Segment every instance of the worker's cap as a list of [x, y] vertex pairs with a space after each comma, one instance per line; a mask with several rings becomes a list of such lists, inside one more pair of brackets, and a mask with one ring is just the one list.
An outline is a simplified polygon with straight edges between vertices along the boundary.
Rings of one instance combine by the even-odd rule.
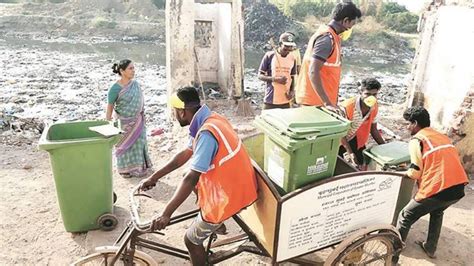
[[296, 43], [294, 41], [295, 36], [291, 33], [287, 32], [284, 32], [284, 33], [280, 35], [279, 42], [285, 46], [296, 47]]
[[170, 97], [169, 99], [169, 103], [171, 107], [179, 109], [193, 108], [200, 107], [200, 102], [198, 101], [192, 101], [186, 102], [181, 99], [178, 95], [177, 93], [173, 93]]

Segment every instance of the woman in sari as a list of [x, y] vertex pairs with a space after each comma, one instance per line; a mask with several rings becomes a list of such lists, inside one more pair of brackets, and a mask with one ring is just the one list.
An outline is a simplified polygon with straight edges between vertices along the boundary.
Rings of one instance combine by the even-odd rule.
[[111, 87], [108, 93], [108, 102], [106, 114], [106, 119], [111, 121], [113, 111], [115, 111], [117, 117], [121, 128], [124, 132], [123, 137], [116, 146], [115, 155], [117, 159], [118, 173], [125, 177], [133, 177], [131, 176], [141, 177], [145, 175], [148, 170], [152, 165], [148, 154], [145, 125], [144, 110], [144, 100], [142, 92], [137, 81], [133, 80], [135, 73], [134, 65], [130, 60], [125, 59], [113, 65], [113, 72], [119, 75], [120, 79]]

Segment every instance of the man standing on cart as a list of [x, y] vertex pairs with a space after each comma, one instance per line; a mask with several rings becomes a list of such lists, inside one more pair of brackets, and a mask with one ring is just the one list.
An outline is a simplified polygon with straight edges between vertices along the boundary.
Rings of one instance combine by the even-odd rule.
[[186, 232], [184, 240], [190, 254], [192, 265], [205, 265], [206, 255], [203, 243], [210, 235], [220, 228], [223, 222], [254, 202], [257, 198], [257, 186], [255, 174], [251, 161], [240, 139], [227, 119], [219, 114], [214, 113], [205, 105], [201, 106], [198, 91], [193, 87], [183, 87], [170, 97], [170, 101], [175, 117], [182, 127], [189, 125], [189, 132], [190, 138], [188, 147], [179, 152], [164, 166], [141, 183], [140, 190], [147, 190], [155, 186], [159, 179], [180, 167], [191, 159], [190, 169], [179, 185], [172, 198], [167, 204], [160, 216], [153, 221], [152, 230], [162, 230], [167, 226], [174, 211], [183, 203], [193, 190], [197, 189], [198, 204], [200, 208], [200, 212], [193, 223]]

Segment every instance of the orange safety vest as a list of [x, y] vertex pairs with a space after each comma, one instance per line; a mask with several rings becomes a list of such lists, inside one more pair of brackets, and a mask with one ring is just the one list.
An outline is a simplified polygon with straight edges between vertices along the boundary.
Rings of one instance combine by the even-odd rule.
[[294, 66], [295, 68], [295, 60], [294, 56], [290, 53], [285, 57], [282, 57], [278, 52], [274, 52], [274, 57], [271, 63], [272, 76], [276, 77], [279, 76], [286, 76], [287, 80], [286, 84], [282, 84], [275, 82], [271, 82], [274, 89], [273, 96], [273, 104], [285, 104], [291, 101], [286, 97], [286, 93], [290, 90], [292, 81], [291, 71]]
[[333, 50], [331, 54], [320, 70], [320, 74], [323, 87], [331, 103], [335, 105], [337, 104], [341, 71], [341, 40], [338, 34], [330, 27], [326, 25], [327, 26], [321, 26], [317, 32], [310, 38], [306, 51], [304, 55], [299, 76], [298, 77], [296, 91], [296, 100], [298, 104], [317, 106], [322, 106], [323, 104], [322, 100], [316, 92], [316, 89], [312, 86], [309, 73], [310, 65], [313, 59], [312, 56], [313, 47], [317, 37], [325, 33], [329, 33], [333, 42]]
[[[371, 129], [371, 126], [377, 115], [378, 111], [378, 105], [377, 103], [371, 108], [373, 108], [370, 112], [369, 116], [363, 122], [356, 131], [355, 135], [357, 139], [357, 148], [359, 149], [363, 147], [368, 141]], [[346, 100], [341, 104], [345, 109], [348, 120], [353, 120], [355, 109], [356, 109], [357, 97], [353, 97]], [[354, 135], [348, 136], [351, 140]]]
[[205, 221], [212, 223], [221, 223], [252, 203], [257, 199], [257, 183], [254, 170], [249, 156], [246, 151], [240, 139], [227, 119], [213, 112], [206, 120], [195, 137], [194, 146], [199, 135], [204, 130], [208, 131], [216, 138], [218, 145], [218, 149], [216, 154], [208, 171], [200, 176], [197, 186], [198, 196], [198, 204], [200, 207], [202, 216]]
[[423, 171], [420, 178], [417, 180], [418, 188], [417, 194], [415, 196], [415, 200], [419, 201], [434, 195], [446, 189], [459, 184], [468, 184], [468, 179], [460, 160], [458, 153], [456, 149], [448, 137], [431, 128], [423, 128], [413, 137], [421, 141], [422, 145], [422, 155]]

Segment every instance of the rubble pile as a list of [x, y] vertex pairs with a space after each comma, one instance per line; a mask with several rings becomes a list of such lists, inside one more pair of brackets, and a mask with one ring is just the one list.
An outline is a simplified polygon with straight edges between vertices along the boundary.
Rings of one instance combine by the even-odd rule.
[[285, 15], [274, 5], [267, 3], [260, 2], [258, 3], [244, 5], [245, 27], [245, 39], [248, 45], [253, 48], [263, 48], [272, 37], [276, 44], [280, 34], [288, 30], [294, 31], [302, 27], [297, 24], [297, 23]]

